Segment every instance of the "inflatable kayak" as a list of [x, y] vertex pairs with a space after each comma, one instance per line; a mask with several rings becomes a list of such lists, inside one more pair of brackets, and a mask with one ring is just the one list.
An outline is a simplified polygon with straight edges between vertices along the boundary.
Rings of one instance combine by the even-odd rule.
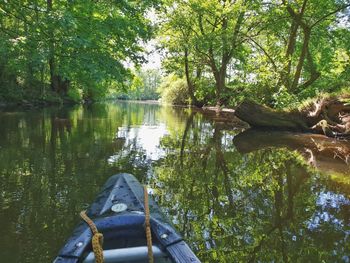
[[[99, 232], [103, 234], [103, 255], [105, 263], [120, 262], [148, 262], [148, 248], [153, 251], [154, 262], [178, 262], [184, 263], [189, 262], [193, 263], [200, 262], [193, 252], [182, 238], [165, 218], [154, 201], [150, 198], [149, 202], [151, 234], [152, 240], [152, 247], [147, 247], [147, 243], [145, 231], [145, 220], [144, 191], [142, 186], [133, 175], [127, 174], [120, 174], [110, 177], [95, 200], [86, 212], [86, 215], [92, 220]], [[95, 256], [92, 250], [92, 231], [88, 224], [82, 220], [82, 221], [75, 229], [72, 235], [60, 251], [53, 263], [90, 263], [95, 262]]]

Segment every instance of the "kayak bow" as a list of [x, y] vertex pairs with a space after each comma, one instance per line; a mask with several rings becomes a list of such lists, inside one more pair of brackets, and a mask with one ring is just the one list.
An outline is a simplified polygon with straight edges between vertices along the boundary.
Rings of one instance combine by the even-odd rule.
[[[115, 175], [109, 178], [95, 200], [86, 212], [87, 216], [92, 219], [98, 230], [104, 237], [103, 252], [105, 263], [111, 262], [147, 262], [147, 247], [146, 236], [144, 226], [145, 221], [144, 206], [144, 194], [142, 186], [133, 175], [124, 173]], [[150, 198], [149, 203], [151, 215], [150, 221], [151, 227], [153, 244], [152, 248], [155, 262], [162, 262], [166, 263], [171, 262], [185, 263], [189, 262], [193, 263], [200, 262], [193, 252], [182, 238], [165, 218], [152, 198]], [[92, 233], [88, 225], [82, 221], [75, 229], [72, 235], [60, 251], [53, 263], [90, 263], [95, 262], [91, 244]]]

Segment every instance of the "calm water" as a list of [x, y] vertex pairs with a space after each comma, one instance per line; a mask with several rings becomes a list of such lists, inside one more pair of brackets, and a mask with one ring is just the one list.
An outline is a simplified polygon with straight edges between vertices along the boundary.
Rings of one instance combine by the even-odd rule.
[[218, 117], [214, 120], [190, 110], [131, 103], [115, 103], [72, 108], [0, 112], [0, 262], [51, 262], [79, 219], [78, 213], [87, 207], [108, 177], [119, 172], [133, 173], [142, 182], [154, 189], [155, 197], [178, 229], [203, 262], [350, 262], [350, 144], [327, 140], [319, 136], [297, 135], [286, 133], [248, 131], [241, 134], [242, 126], [236, 121], [226, 122]]

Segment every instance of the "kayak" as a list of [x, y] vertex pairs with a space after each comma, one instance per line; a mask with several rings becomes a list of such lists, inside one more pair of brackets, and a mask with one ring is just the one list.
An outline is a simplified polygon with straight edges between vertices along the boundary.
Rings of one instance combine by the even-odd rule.
[[[86, 212], [87, 217], [91, 219], [99, 232], [103, 234], [103, 255], [105, 263], [124, 262], [136, 263], [143, 262], [148, 262], [149, 248], [153, 253], [154, 262], [165, 263], [175, 262], [182, 263], [190, 262], [195, 263], [200, 261], [180, 235], [175, 230], [171, 224], [161, 212], [159, 208], [153, 199], [149, 197], [149, 203], [150, 217], [149, 221], [151, 230], [152, 247], [147, 247], [147, 240], [145, 230], [145, 204], [144, 200], [145, 196], [143, 187], [134, 176], [130, 174], [122, 173], [113, 176], [109, 178], [96, 198]], [[75, 229], [72, 235], [65, 244], [54, 261], [54, 263], [90, 263], [95, 262], [95, 256], [92, 249], [92, 240], [93, 234], [89, 225], [82, 220]]]

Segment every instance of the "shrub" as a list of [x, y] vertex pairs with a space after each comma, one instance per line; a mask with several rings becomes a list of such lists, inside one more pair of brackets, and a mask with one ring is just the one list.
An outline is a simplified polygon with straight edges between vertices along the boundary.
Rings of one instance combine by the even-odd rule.
[[76, 103], [77, 103], [81, 102], [82, 98], [82, 90], [75, 88], [71, 88], [68, 90], [68, 94], [67, 94], [69, 99]]
[[186, 80], [183, 79], [173, 74], [170, 74], [170, 75], [164, 78], [158, 89], [161, 94], [161, 99], [162, 103], [168, 104], [179, 105], [184, 105], [189, 104], [189, 99], [188, 88]]

